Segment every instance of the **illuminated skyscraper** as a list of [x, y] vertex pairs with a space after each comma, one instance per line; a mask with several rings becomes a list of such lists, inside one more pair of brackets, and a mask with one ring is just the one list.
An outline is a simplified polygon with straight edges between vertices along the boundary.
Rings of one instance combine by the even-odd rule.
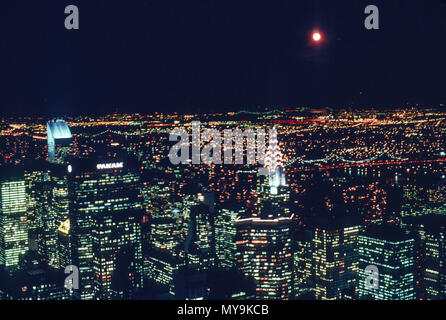
[[151, 227], [151, 247], [158, 250], [170, 252], [173, 256], [178, 249], [179, 241], [179, 234], [180, 230], [177, 224], [177, 219], [173, 218], [157, 218], [152, 220]]
[[71, 234], [70, 230], [71, 226], [70, 219], [68, 218], [61, 222], [57, 230], [57, 249], [59, 266], [62, 268], [66, 268], [68, 266], [72, 265], [72, 245]]
[[408, 217], [403, 220], [407, 229], [412, 231], [415, 241], [415, 281], [418, 299], [427, 300], [442, 300], [446, 299], [446, 217], [442, 215], [426, 215], [421, 217]]
[[349, 299], [356, 298], [356, 281], [358, 273], [358, 256], [357, 251], [358, 235], [360, 230], [359, 223], [351, 222], [347, 220], [337, 219], [333, 221], [318, 221], [313, 228], [312, 234], [311, 247], [312, 263], [315, 291], [315, 298], [322, 300]]
[[185, 262], [177, 256], [174, 256], [168, 252], [162, 252], [158, 250], [150, 250], [147, 257], [145, 257], [144, 263], [144, 267], [145, 273], [150, 281], [165, 289], [170, 295], [175, 296], [174, 280], [179, 271], [183, 269], [185, 265]]
[[36, 244], [42, 261], [55, 268], [65, 268], [66, 265], [61, 265], [59, 260], [58, 239], [58, 228], [63, 220], [68, 219], [68, 203], [69, 203], [66, 166], [39, 161], [32, 164], [28, 165], [25, 171], [26, 190], [28, 205], [28, 214], [32, 219], [28, 218], [30, 229], [30, 234], [31, 248], [34, 247], [34, 241]]
[[54, 163], [64, 163], [66, 158], [68, 155], [68, 151], [72, 142], [72, 135], [70, 130], [66, 122], [62, 120], [57, 120], [53, 121], [49, 121], [47, 124], [47, 134], [48, 156], [49, 162]]
[[29, 231], [32, 235], [30, 236], [35, 236], [37, 229], [38, 218], [37, 214], [41, 205], [39, 197], [41, 197], [40, 184], [45, 178], [45, 176], [47, 173], [47, 168], [42, 168], [42, 167], [35, 170], [33, 169], [25, 170], [25, 178], [26, 192], [28, 208], [27, 219], [28, 217], [28, 225]]
[[172, 209], [170, 204], [170, 200], [172, 191], [169, 186], [169, 182], [168, 182], [166, 177], [156, 177], [151, 178], [151, 183], [145, 186], [146, 190], [148, 206], [149, 211], [152, 218], [170, 218]]
[[294, 261], [293, 266], [294, 270], [293, 274], [294, 280], [294, 293], [296, 297], [304, 296], [309, 294], [311, 296], [314, 288], [314, 284], [312, 274], [312, 262], [311, 241], [312, 233], [308, 230], [299, 229], [292, 232], [293, 250], [293, 256]]
[[48, 177], [35, 184], [35, 189], [38, 193], [37, 198], [38, 205], [36, 209], [36, 217], [38, 230], [37, 235], [37, 239], [38, 251], [42, 260], [52, 266], [58, 266], [57, 235], [58, 221], [59, 217], [53, 206], [52, 191], [52, 183], [48, 179]]
[[25, 181], [23, 172], [19, 173], [14, 177], [14, 174], [7, 170], [8, 177], [3, 176], [0, 180], [0, 266], [3, 266], [8, 272], [12, 272], [18, 269], [19, 261], [20, 257], [28, 252], [28, 235], [27, 212], [26, 194]]
[[[415, 299], [414, 280], [414, 239], [409, 237], [399, 227], [390, 227], [379, 226], [367, 228], [367, 231], [359, 236], [359, 299], [389, 300], [410, 300]], [[378, 273], [378, 282], [376, 286], [369, 285], [369, 281], [371, 274], [365, 270], [370, 265], [377, 267]]]
[[244, 210], [235, 206], [228, 206], [225, 208], [221, 208], [215, 218], [215, 227], [216, 249], [216, 253], [219, 267], [230, 269], [234, 268], [236, 265], [236, 229], [235, 222], [238, 217], [242, 217], [246, 214]]
[[[206, 274], [210, 268], [214, 266], [215, 260], [215, 255], [213, 247], [213, 233], [211, 212], [213, 205], [213, 198], [211, 194], [198, 193], [198, 195], [184, 197], [181, 203], [173, 201], [165, 203], [165, 210], [153, 207], [148, 210], [154, 213], [159, 212], [151, 220], [151, 249], [144, 257], [144, 268], [147, 280], [159, 286], [176, 298], [182, 299], [189, 298], [203, 298], [204, 294]], [[153, 204], [157, 206], [164, 201], [154, 201], [157, 195], [150, 195]], [[199, 292], [194, 292], [196, 288]]]
[[84, 299], [98, 299], [127, 298], [142, 285], [142, 247], [141, 220], [144, 214], [139, 175], [130, 161], [104, 158], [98, 158], [94, 160], [78, 160], [69, 165], [69, 188], [71, 196], [70, 219], [70, 228], [73, 264], [79, 267], [80, 274], [80, 297]]
[[186, 258], [186, 263], [189, 268], [199, 270], [207, 270], [215, 265], [215, 248], [213, 242], [214, 232], [210, 207], [203, 203], [201, 203], [192, 207], [190, 213], [190, 220], [184, 246]]
[[[172, 189], [170, 179], [165, 176], [154, 175], [150, 180], [150, 183], [144, 184], [143, 191], [145, 196], [147, 217], [147, 223], [148, 227], [143, 232], [144, 243], [147, 243], [146, 249], [152, 249], [169, 252], [173, 255], [177, 255], [181, 241], [181, 236], [184, 213], [181, 205], [175, 204], [174, 192]], [[181, 200], [187, 200], [179, 198]]]
[[282, 163], [283, 162], [282, 155], [277, 147], [270, 147], [278, 144], [276, 143], [271, 144], [265, 156], [265, 163], [268, 174], [262, 179], [258, 180], [259, 184], [257, 188], [258, 198], [258, 207], [259, 209], [258, 214], [254, 214], [254, 216], [259, 216], [267, 218], [276, 217], [290, 217], [289, 205], [290, 193]]
[[245, 218], [240, 218], [236, 220], [237, 267], [246, 277], [254, 279], [256, 286], [256, 299], [290, 299], [293, 294], [293, 259], [291, 239], [291, 228], [293, 220], [289, 213], [289, 192], [281, 162], [281, 155], [272, 150], [268, 150], [266, 157], [268, 172], [265, 183], [259, 187], [259, 211], [252, 216]]
[[250, 217], [252, 218], [239, 219], [236, 221], [237, 235], [236, 239], [237, 249], [237, 265], [240, 271], [248, 278], [254, 279], [256, 286], [256, 299], [291, 299], [293, 292], [293, 260], [291, 244], [291, 237], [290, 226], [292, 222], [292, 217], [287, 217], [275, 218], [271, 219]]
[[422, 261], [422, 277], [424, 292], [424, 299], [431, 300], [442, 300], [446, 299], [446, 224], [441, 224], [424, 231], [424, 239], [422, 248], [424, 249], [424, 257]]

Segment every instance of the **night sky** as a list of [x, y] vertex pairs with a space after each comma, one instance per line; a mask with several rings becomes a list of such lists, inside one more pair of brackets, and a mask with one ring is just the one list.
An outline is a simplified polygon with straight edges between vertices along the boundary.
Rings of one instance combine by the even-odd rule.
[[[420, 104], [433, 107], [446, 102], [446, 5], [439, 0], [307, 0], [275, 1], [190, 0], [184, 1], [160, 0], [154, 1], [132, 0], [125, 1], [101, 0], [44, 0], [38, 1], [0, 0], [0, 104], [2, 117], [27, 114], [53, 116], [113, 113], [117, 107], [119, 112], [139, 112], [145, 114], [157, 111], [225, 111], [246, 108], [289, 106], [340, 107], [382, 107]], [[78, 5], [80, 12], [80, 31], [69, 31], [64, 28], [64, 7], [71, 4]], [[369, 31], [364, 28], [364, 9], [370, 3], [380, 8], [380, 30]], [[311, 31], [316, 28], [323, 32], [324, 42], [317, 47], [310, 42]]]

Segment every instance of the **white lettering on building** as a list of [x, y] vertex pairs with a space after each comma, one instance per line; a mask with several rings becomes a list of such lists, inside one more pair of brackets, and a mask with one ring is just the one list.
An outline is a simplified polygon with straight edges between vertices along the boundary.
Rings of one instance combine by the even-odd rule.
[[99, 170], [110, 169], [114, 169], [123, 168], [123, 162], [118, 162], [120, 163], [111, 163], [101, 164], [97, 164], [97, 169]]

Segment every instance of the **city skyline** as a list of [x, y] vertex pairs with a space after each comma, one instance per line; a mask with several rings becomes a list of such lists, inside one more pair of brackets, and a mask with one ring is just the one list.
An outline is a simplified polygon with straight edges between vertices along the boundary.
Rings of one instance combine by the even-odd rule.
[[[2, 119], [0, 131], [0, 143], [4, 144], [0, 166], [0, 264], [3, 268], [0, 292], [4, 299], [215, 299], [318, 300], [387, 299], [391, 300], [444, 299], [446, 292], [446, 272], [442, 266], [445, 230], [430, 221], [444, 221], [446, 194], [444, 132], [446, 113], [443, 109], [339, 110], [300, 108], [283, 110], [247, 111], [209, 114], [113, 114], [99, 117], [85, 116], [53, 120], [33, 117]], [[175, 142], [168, 137], [179, 128], [187, 137], [186, 148], [199, 135], [199, 153], [217, 151], [206, 148], [206, 131], [210, 128], [220, 137], [226, 131], [241, 130], [241, 137], [232, 136], [231, 143], [244, 156], [240, 162], [233, 153], [231, 161], [219, 162], [213, 153], [213, 162], [193, 162], [188, 157], [179, 163], [171, 162], [169, 154]], [[268, 129], [265, 157], [266, 175], [259, 172], [262, 163], [248, 161], [249, 130], [276, 128], [274, 137]], [[79, 287], [67, 289], [63, 281], [65, 268], [79, 271]], [[203, 124], [194, 132], [193, 121]], [[228, 148], [228, 140], [219, 142]], [[36, 289], [28, 293], [31, 283]]]
[[444, 1], [327, 0], [273, 1], [172, 1], [133, 0], [128, 3], [101, 0], [49, 3], [1, 0], [0, 9], [0, 123], [0, 300], [145, 301], [142, 305], [181, 317], [272, 316], [302, 301], [304, 307], [324, 301], [385, 300], [446, 300], [446, 118], [445, 61], [446, 7]]

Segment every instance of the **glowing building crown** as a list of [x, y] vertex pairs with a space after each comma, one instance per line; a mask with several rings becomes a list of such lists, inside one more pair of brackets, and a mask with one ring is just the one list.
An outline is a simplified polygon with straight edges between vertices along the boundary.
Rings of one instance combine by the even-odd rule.
[[277, 193], [277, 188], [281, 186], [286, 186], [286, 179], [285, 174], [283, 168], [283, 157], [278, 144], [277, 139], [274, 135], [269, 142], [268, 150], [265, 155], [265, 167], [268, 169], [269, 185], [271, 189], [271, 193]]

